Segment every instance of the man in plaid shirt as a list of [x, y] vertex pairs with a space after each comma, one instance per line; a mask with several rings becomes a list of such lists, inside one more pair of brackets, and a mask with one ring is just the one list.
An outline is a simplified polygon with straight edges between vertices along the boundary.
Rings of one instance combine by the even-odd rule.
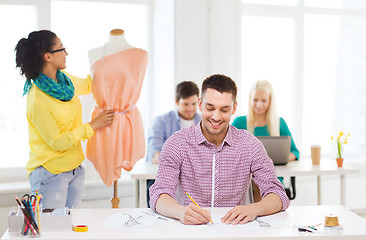
[[[287, 209], [290, 202], [282, 185], [277, 178], [274, 166], [260, 141], [250, 133], [245, 130], [240, 130], [229, 124], [231, 117], [235, 112], [237, 107], [236, 97], [237, 89], [235, 82], [227, 76], [218, 74], [208, 77], [202, 84], [201, 97], [199, 101], [199, 108], [202, 113], [202, 121], [198, 124], [181, 130], [170, 137], [163, 146], [159, 160], [159, 169], [155, 183], [150, 189], [150, 206], [159, 213], [165, 216], [178, 219], [184, 224], [201, 224], [208, 223], [211, 218], [210, 211], [197, 206], [185, 195], [186, 191], [202, 207], [234, 207], [220, 220], [228, 224], [244, 224], [253, 220], [258, 216], [268, 215]], [[245, 205], [251, 178], [260, 189], [262, 200], [258, 202]]]

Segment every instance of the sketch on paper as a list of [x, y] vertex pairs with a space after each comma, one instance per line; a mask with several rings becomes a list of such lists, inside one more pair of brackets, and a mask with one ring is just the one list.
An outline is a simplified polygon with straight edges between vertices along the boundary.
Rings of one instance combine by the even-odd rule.
[[128, 216], [128, 217], [130, 219], [123, 223], [123, 226], [130, 227], [135, 226], [139, 224], [142, 224], [137, 220], [143, 216], [137, 216], [139, 217], [135, 218], [132, 216], [126, 213], [122, 213]]
[[[104, 227], [113, 227], [140, 228], [144, 228], [149, 227], [156, 223], [164, 221], [169, 222], [176, 222], [179, 224], [181, 223], [177, 220], [165, 217], [157, 213], [150, 209], [133, 209], [130, 211], [128, 210], [111, 215], [103, 224]], [[224, 229], [231, 228], [256, 229], [263, 228], [281, 228], [290, 227], [290, 225], [284, 220], [275, 215], [265, 216], [261, 217], [257, 217], [254, 221], [241, 225], [236, 225], [221, 223], [221, 219], [226, 213], [221, 211], [217, 211], [221, 209], [212, 209], [211, 215], [213, 223], [203, 225], [199, 225], [195, 226], [181, 224], [181, 227], [188, 228], [196, 227], [197, 228], [203, 227], [226, 228]]]
[[148, 227], [159, 221], [169, 221], [172, 219], [166, 218], [156, 213], [151, 210], [135, 210], [131, 212], [116, 213], [111, 216], [104, 222], [103, 226], [106, 227]]
[[272, 226], [267, 222], [263, 221], [258, 218], [254, 219], [259, 223], [259, 227], [264, 228], [269, 228]]
[[205, 227], [226, 228], [238, 228], [249, 229], [270, 228], [279, 228], [290, 227], [287, 222], [286, 222], [274, 215], [268, 216], [258, 217], [253, 221], [249, 222], [245, 224], [241, 224], [235, 225], [223, 223], [222, 224], [221, 219], [225, 214], [225, 212], [221, 212], [216, 209], [211, 209], [211, 215], [213, 223], [211, 224], [200, 225], [201, 227]]

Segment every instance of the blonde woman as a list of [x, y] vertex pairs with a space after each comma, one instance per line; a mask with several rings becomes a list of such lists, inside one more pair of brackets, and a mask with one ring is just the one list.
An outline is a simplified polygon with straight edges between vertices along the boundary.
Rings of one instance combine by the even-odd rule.
[[[294, 142], [290, 131], [285, 121], [282, 117], [279, 117], [276, 110], [276, 106], [273, 88], [269, 82], [265, 80], [258, 80], [253, 86], [250, 91], [249, 98], [249, 110], [247, 116], [236, 117], [232, 125], [239, 129], [245, 129], [252, 133], [253, 135], [258, 136], [291, 136], [291, 148], [289, 156], [289, 161], [299, 160], [300, 154]], [[279, 181], [283, 182], [283, 178], [279, 177]], [[256, 194], [256, 188], [254, 185], [254, 194]]]
[[[276, 109], [275, 99], [273, 89], [271, 85], [268, 81], [264, 80], [258, 80], [253, 86], [250, 91], [249, 98], [249, 109], [248, 116], [243, 116], [237, 117], [234, 121], [232, 125], [240, 129], [245, 129], [249, 131], [256, 136], [292, 136], [290, 131], [285, 121], [282, 117], [278, 117]], [[299, 152], [292, 138], [291, 140], [291, 149], [289, 157], [289, 161], [299, 160]]]

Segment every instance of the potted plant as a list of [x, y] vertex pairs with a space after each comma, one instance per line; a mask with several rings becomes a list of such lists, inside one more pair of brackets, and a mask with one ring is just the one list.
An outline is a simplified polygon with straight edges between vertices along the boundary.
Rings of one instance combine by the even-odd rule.
[[[348, 138], [350, 135], [350, 133], [349, 133], [346, 135], [344, 135], [343, 131], [340, 131], [336, 140], [337, 152], [337, 157], [336, 159], [338, 168], [343, 166], [343, 149], [344, 151], [343, 145], [344, 145], [348, 143]], [[334, 140], [332, 136], [331, 138], [333, 140]]]

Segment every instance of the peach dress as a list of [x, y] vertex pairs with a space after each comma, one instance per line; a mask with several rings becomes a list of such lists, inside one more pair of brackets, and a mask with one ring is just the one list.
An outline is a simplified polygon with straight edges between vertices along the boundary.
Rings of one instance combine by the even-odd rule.
[[88, 158], [94, 165], [101, 177], [105, 185], [109, 186], [120, 177], [122, 168], [128, 171], [132, 169], [136, 161], [144, 157], [145, 153], [145, 141], [143, 125], [141, 115], [136, 105], [140, 95], [142, 85], [146, 70], [148, 55], [146, 51], [138, 48], [133, 48], [118, 52], [100, 59], [91, 66], [91, 74], [93, 79], [92, 86], [92, 93], [97, 105], [92, 114], [92, 120], [105, 109], [115, 109], [115, 115], [114, 121], [112, 124], [100, 129], [96, 129], [93, 137], [88, 140], [86, 153]]

